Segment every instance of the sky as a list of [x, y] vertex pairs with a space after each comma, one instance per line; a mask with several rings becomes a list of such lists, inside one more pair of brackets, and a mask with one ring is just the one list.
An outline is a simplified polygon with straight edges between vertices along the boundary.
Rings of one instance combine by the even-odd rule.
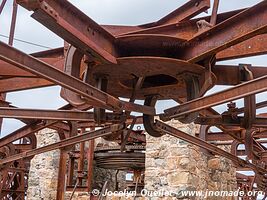
[[[71, 0], [71, 2], [99, 24], [128, 25], [137, 25], [156, 21], [186, 2], [186, 0], [170, 0], [166, 1], [162, 0], [144, 0], [140, 1], [132, 0]], [[18, 13], [18, 17], [15, 34], [15, 38], [38, 44], [51, 48], [55, 48], [63, 46], [63, 40], [30, 17], [32, 13], [19, 6]], [[11, 101], [13, 105], [23, 108], [32, 108], [55, 109], [67, 103], [59, 96], [60, 87], [48, 87], [50, 88], [37, 89], [20, 92], [12, 92], [7, 95], [7, 101]], [[0, 40], [7, 42], [6, 38], [2, 37], [2, 35], [7, 36], [9, 32], [12, 8], [12, 0], [9, 0], [0, 18]], [[230, 11], [234, 9], [246, 8], [256, 4], [260, 0], [236, 0], [230, 1], [222, 0], [218, 12], [223, 12]], [[266, 56], [260, 56], [243, 59], [224, 62], [222, 64], [229, 64], [233, 65], [241, 63], [247, 63], [257, 66], [264, 66], [265, 64]], [[12, 119], [4, 119], [2, 136], [14, 131], [24, 124], [20, 122]], [[15, 41], [14, 46], [23, 51], [29, 53], [45, 50], [49, 48], [42, 48]], [[161, 112], [165, 109], [176, 104], [172, 101], [165, 101], [158, 104], [157, 108], [157, 112]], [[213, 88], [208, 94], [227, 88], [226, 87], [218, 86]], [[224, 105], [215, 107], [219, 111], [223, 111], [227, 107]], [[262, 99], [265, 94], [258, 95], [258, 102]], [[243, 102], [238, 100], [238, 106], [242, 106]], [[201, 14], [204, 16], [208, 14]]]

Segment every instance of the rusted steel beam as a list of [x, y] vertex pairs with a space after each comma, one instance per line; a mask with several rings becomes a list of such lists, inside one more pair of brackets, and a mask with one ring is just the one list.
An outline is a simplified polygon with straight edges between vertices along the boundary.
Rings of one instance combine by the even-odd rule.
[[[217, 126], [221, 125], [228, 126], [242, 126], [245, 120], [244, 117], [238, 117], [235, 119], [230, 118], [232, 117], [218, 116], [210, 116], [208, 117], [198, 117], [195, 122], [195, 123], [203, 125], [208, 125]], [[266, 128], [267, 126], [267, 117], [262, 117], [258, 116], [253, 120], [251, 122], [252, 126], [255, 127], [262, 128]]]
[[41, 51], [30, 54], [31, 56], [39, 58], [64, 58], [64, 47], [61, 47], [57, 48]]
[[115, 37], [108, 32], [82, 12], [74, 6], [68, 1], [64, 0], [46, 0], [40, 1], [36, 0], [32, 1], [26, 0], [17, 0], [17, 3], [29, 10], [35, 12], [31, 15], [35, 19], [69, 43], [73, 45], [81, 50], [89, 56], [93, 56], [94, 58], [106, 63], [117, 63], [116, 58], [116, 51], [114, 45]]
[[4, 8], [7, 1], [8, 0], [2, 0], [2, 2], [0, 6], [0, 16]]
[[0, 117], [7, 118], [11, 118], [32, 119], [36, 119], [57, 120], [63, 120], [72, 121], [70, 120], [77, 121], [89, 121], [94, 119], [94, 117], [93, 113], [86, 112], [82, 111], [70, 111], [64, 110], [66, 111], [60, 110], [49, 110], [29, 109], [9, 108], [2, 108], [0, 106]]
[[30, 144], [15, 144], [15, 149], [22, 151], [27, 151], [32, 149], [32, 145]]
[[[178, 36], [182, 39], [189, 40], [195, 36], [198, 32], [198, 29], [196, 23], [201, 20], [209, 21], [211, 20], [211, 16], [207, 16], [209, 17], [203, 17], [183, 22], [176, 23], [165, 25], [155, 27], [147, 28], [144, 25], [132, 27], [132, 26], [125, 28], [127, 27], [123, 27], [122, 31], [120, 31], [120, 26], [112, 27], [107, 26], [105, 25], [104, 27], [113, 32], [117, 36], [121, 35], [140, 34], [156, 34], [167, 35], [176, 37]], [[237, 10], [218, 14], [217, 19], [217, 23], [220, 23], [237, 14], [245, 10], [243, 9], [241, 10]], [[129, 30], [131, 31], [126, 31], [124, 30]]]
[[[215, 65], [212, 70], [212, 71], [216, 76], [217, 77], [216, 81], [216, 85], [235, 85], [240, 84], [240, 83], [245, 81], [244, 78], [242, 71], [240, 67], [241, 66], [233, 65]], [[257, 78], [267, 75], [267, 67], [261, 66], [247, 66], [249, 70], [253, 73], [254, 78]], [[223, 76], [221, 75], [224, 74]]]
[[145, 29], [140, 26], [133, 26], [117, 25], [101, 25], [101, 26], [116, 37], [120, 35], [126, 34], [130, 32], [139, 31], [143, 30]]
[[221, 133], [217, 132], [219, 133], [207, 133], [206, 136], [206, 141], [230, 141], [235, 139], [229, 135], [229, 134], [221, 132], [223, 133]]
[[238, 166], [239, 165], [241, 165], [243, 167], [248, 167], [257, 172], [264, 173], [266, 173], [266, 169], [260, 167], [253, 164], [248, 161], [243, 160], [232, 154], [223, 150], [218, 147], [200, 139], [196, 137], [190, 135], [181, 131], [166, 124], [157, 120], [155, 124], [157, 128], [158, 128], [165, 133], [183, 140], [197, 146], [205, 149], [213, 153], [214, 154], [224, 157], [230, 160]]
[[161, 117], [163, 118], [161, 119], [169, 119], [181, 116], [187, 114], [205, 109], [211, 107], [225, 103], [245, 97], [251, 95], [263, 92], [267, 90], [267, 75], [258, 78], [238, 85], [229, 89], [224, 90], [208, 96], [199, 98], [196, 99], [177, 106], [169, 109], [166, 109]]
[[60, 149], [60, 157], [59, 164], [58, 181], [59, 179], [57, 186], [57, 195], [56, 199], [59, 200], [64, 200], [65, 198], [65, 186], [66, 180], [67, 164], [68, 152], [66, 150], [62, 149]]
[[39, 78], [35, 77], [37, 78], [9, 78], [0, 80], [0, 93], [3, 93], [12, 92], [24, 90], [38, 88], [42, 87], [46, 87], [56, 85], [53, 83], [44, 79]]
[[210, 23], [212, 26], [216, 25], [217, 21], [217, 17], [219, 6], [220, 0], [214, 0], [214, 2], [211, 16]]
[[189, 0], [189, 1], [172, 12], [158, 21], [153, 23], [148, 24], [142, 26], [148, 27], [152, 27], [169, 24], [181, 22], [180, 21], [188, 20], [197, 15], [205, 11], [210, 8], [210, 0]]
[[17, 16], [18, 4], [17, 6], [16, 0], [13, 0], [13, 6], [12, 17], [10, 29], [9, 40], [8, 44], [12, 46], [13, 46], [14, 38], [16, 24]]
[[[95, 142], [94, 140], [90, 140], [89, 143], [89, 145], [87, 153], [87, 160], [88, 164], [87, 169], [88, 169], [87, 182], [87, 190], [89, 193], [92, 189], [93, 172], [94, 153], [95, 147]], [[91, 127], [91, 131], [93, 131], [95, 128], [96, 127]]]
[[[92, 112], [81, 111], [67, 110], [51, 110], [31, 109], [11, 108], [0, 107], [0, 117], [6, 118], [33, 119], [37, 120], [40, 119], [51, 120], [82, 121], [94, 121], [94, 113]], [[114, 122], [119, 121], [122, 119], [120, 114], [112, 113], [106, 113], [105, 121]]]
[[33, 134], [45, 128], [55, 124], [56, 123], [57, 123], [56, 121], [47, 123], [43, 123], [43, 122], [38, 121], [27, 125], [15, 131], [0, 139], [0, 147], [2, 147], [8, 144], [23, 138], [29, 136], [27, 135]]
[[251, 56], [255, 56], [260, 55], [267, 54], [267, 34], [261, 34], [263, 35], [259, 35], [235, 45], [228, 48], [220, 52], [216, 55], [216, 59], [219, 61], [235, 59], [247, 57]]
[[[0, 76], [4, 76], [11, 77], [15, 76], [18, 77], [35, 77], [37, 76], [31, 73], [21, 69], [13, 65], [8, 63], [1, 60], [0, 61]], [[62, 58], [41, 58], [40, 60], [54, 67], [55, 68], [60, 69], [58, 70], [63, 71], [64, 67], [64, 59]]]
[[119, 110], [134, 111], [154, 115], [155, 113], [155, 109], [147, 106], [143, 106], [136, 104], [122, 101], [90, 85], [85, 83], [80, 80], [68, 75], [61, 71], [52, 67], [46, 63], [42, 62], [37, 59], [18, 50], [0, 41], [0, 58], [9, 63], [15, 66], [30, 72], [46, 79], [52, 82], [68, 89], [79, 94], [88, 99], [91, 104], [97, 107], [100, 107], [112, 110]]
[[113, 133], [121, 130], [125, 127], [122, 125], [115, 124], [108, 127], [98, 130], [90, 132], [85, 133], [81, 135], [74, 136], [56, 143], [42, 147], [36, 149], [11, 156], [4, 159], [0, 160], [0, 166], [7, 163], [17, 160], [28, 158], [42, 153], [70, 146], [78, 143], [87, 141], [112, 134]]
[[188, 61], [193, 62], [197, 62], [207, 57], [215, 54], [221, 51], [241, 42], [249, 39], [259, 34], [266, 33], [267, 29], [267, 1], [262, 1], [256, 5], [230, 18], [200, 34], [188, 41], [187, 42], [187, 47], [183, 51], [181, 58]]

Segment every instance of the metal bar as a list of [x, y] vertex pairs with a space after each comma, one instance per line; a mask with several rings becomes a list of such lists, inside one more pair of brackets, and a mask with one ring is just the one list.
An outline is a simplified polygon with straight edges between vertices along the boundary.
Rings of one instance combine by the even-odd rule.
[[240, 165], [248, 167], [258, 172], [266, 173], [266, 170], [251, 163], [247, 161], [241, 159], [236, 156], [235, 156], [230, 153], [223, 150], [218, 147], [200, 139], [196, 137], [190, 135], [181, 131], [166, 124], [157, 120], [155, 125], [165, 133], [183, 140], [197, 146], [205, 149], [213, 153], [231, 160], [233, 162], [238, 165]]
[[[79, 155], [80, 155], [78, 161], [78, 170], [77, 181], [79, 186], [82, 186], [82, 181], [83, 177], [80, 176], [80, 172], [81, 174], [84, 170], [84, 166], [85, 152], [85, 142], [81, 142], [83, 143], [80, 143], [80, 148], [79, 146], [80, 150]], [[80, 134], [82, 134], [86, 131], [85, 130], [83, 127], [80, 132]]]
[[259, 35], [247, 40], [239, 44], [237, 44], [218, 53], [216, 56], [217, 61], [219, 61], [235, 59], [253, 56], [266, 54], [267, 52], [267, 34], [261, 34], [263, 35]]
[[249, 39], [255, 36], [267, 32], [267, 23], [266, 25], [267, 17], [267, 1], [262, 1], [256, 5], [228, 19], [206, 31], [198, 35], [187, 42], [188, 46], [182, 50], [183, 54], [181, 58], [190, 62], [197, 62], [207, 57], [215, 54], [221, 51], [241, 42]]
[[169, 119], [173, 118], [194, 112], [225, 103], [245, 97], [251, 95], [263, 92], [267, 90], [267, 75], [266, 75], [259, 78], [244, 83], [223, 91], [204, 97], [198, 98], [194, 100], [185, 103], [169, 109], [165, 110], [164, 109], [164, 114], [161, 116], [163, 120], [164, 119], [168, 118]]
[[[94, 122], [94, 113], [92, 112], [83, 111], [69, 110], [51, 110], [31, 109], [26, 109], [7, 107], [0, 107], [0, 117], [9, 118], [30, 119], [34, 119], [36, 120], [41, 119], [50, 120], [75, 121], [79, 121]], [[118, 113], [106, 113], [105, 121], [110, 122], [119, 122], [121, 119], [121, 115]]]
[[188, 20], [197, 15], [205, 11], [209, 8], [210, 8], [210, 0], [191, 0], [181, 6], [177, 9], [169, 14], [158, 21], [154, 23], [151, 23], [151, 25], [156, 26], [169, 24], [173, 23], [177, 23], [181, 21]]
[[[1, 60], [0, 61], [0, 75], [2, 76], [13, 77], [35, 77], [37, 76], [27, 71], [21, 69], [13, 65], [8, 63]], [[63, 71], [64, 67], [64, 58], [61, 57], [55, 58], [50, 57], [52, 58], [46, 57], [48, 58], [38, 58], [42, 61], [60, 70], [61, 71]]]
[[219, 6], [220, 0], [214, 0], [213, 8], [211, 17], [210, 22], [210, 23], [212, 26], [216, 25], [217, 19], [217, 15]]
[[[94, 140], [90, 140], [89, 143], [87, 155], [87, 166], [88, 164], [87, 168], [88, 166], [87, 183], [87, 191], [90, 192], [92, 188], [93, 172], [94, 153], [95, 146], [95, 142]], [[91, 127], [90, 129], [91, 131], [95, 130], [95, 127]]]
[[34, 2], [26, 0], [17, 0], [18, 4], [19, 4], [29, 10], [34, 12], [31, 16], [35, 19], [69, 43], [82, 50], [86, 54], [100, 60], [101, 62], [110, 63], [117, 63], [115, 55], [116, 54], [114, 44], [115, 39], [113, 35], [112, 35], [70, 3], [70, 2], [65, 0], [61, 0], [53, 1], [55, 0], [34, 1]]
[[0, 16], [4, 8], [7, 1], [8, 0], [2, 0], [2, 2], [0, 6]]
[[[117, 35], [121, 35], [142, 34], [153, 34], [168, 35], [180, 38], [185, 40], [189, 40], [193, 38], [198, 33], [198, 29], [196, 25], [197, 22], [201, 20], [210, 21], [211, 16], [206, 16], [208, 17], [204, 17], [198, 18], [188, 21], [176, 23], [164, 25], [150, 28], [146, 28], [144, 24], [141, 29], [134, 30], [130, 32], [123, 32]], [[237, 10], [229, 12], [223, 13], [218, 14], [217, 21], [217, 23], [220, 23], [245, 10], [243, 9], [241, 10]]]
[[94, 114], [91, 112], [80, 111], [56, 110], [48, 110], [30, 109], [10, 108], [8, 108], [0, 107], [0, 117], [8, 118], [12, 118], [33, 119], [39, 119], [56, 120], [77, 121], [93, 121], [94, 119]]
[[79, 183], [78, 179], [77, 181], [72, 192], [69, 200], [73, 200], [72, 199], [74, 195], [76, 190]]
[[[195, 123], [203, 125], [212, 125], [217, 126], [221, 125], [228, 126], [242, 126], [245, 120], [244, 117], [238, 117], [234, 119], [233, 119], [230, 117], [223, 116], [225, 117], [219, 116], [200, 117], [197, 118], [195, 122]], [[267, 117], [261, 117], [259, 116], [252, 120], [251, 123], [253, 127], [266, 128], [267, 126]]]
[[[124, 27], [122, 32], [118, 30], [120, 27], [115, 28], [114, 32], [118, 35], [142, 34], [158, 34], [174, 36], [179, 36], [179, 38], [183, 39], [188, 40], [192, 39], [198, 32], [198, 29], [196, 25], [197, 21], [203, 20], [208, 21], [210, 21], [211, 16], [206, 16], [208, 17], [204, 17], [193, 19], [188, 21], [170, 24], [154, 27], [150, 28], [146, 28], [146, 25], [142, 25], [137, 27], [127, 27], [126, 29], [131, 31], [126, 32]], [[220, 23], [245, 10], [243, 9], [239, 10], [237, 10], [218, 14], [217, 19], [217, 23]], [[103, 26], [106, 28], [110, 31], [112, 31], [113, 26], [111, 27], [107, 26]]]
[[68, 155], [66, 150], [62, 149], [60, 151], [59, 171], [58, 174], [58, 180], [57, 191], [57, 195], [56, 199], [59, 200], [64, 200], [65, 192], [65, 184], [64, 184], [66, 181], [67, 162], [67, 159]]
[[[235, 85], [240, 84], [240, 83], [245, 81], [239, 66], [237, 65], [216, 65], [212, 68], [212, 72], [216, 75], [217, 79], [216, 81], [216, 85]], [[267, 75], [267, 67], [261, 66], [249, 66], [247, 67], [253, 74], [254, 78], [257, 78]], [[223, 76], [221, 75], [224, 74]]]
[[13, 46], [14, 39], [15, 29], [17, 17], [18, 4], [17, 6], [16, 0], [13, 0], [13, 7], [12, 16], [11, 25], [10, 29], [9, 40], [8, 44], [11, 46]]
[[0, 166], [7, 163], [17, 160], [28, 158], [42, 153], [70, 146], [78, 143], [87, 141], [112, 134], [113, 133], [123, 129], [123, 125], [122, 125], [115, 124], [108, 127], [98, 130], [91, 132], [84, 133], [83, 135], [78, 135], [61, 141], [53, 144], [42, 147], [29, 151], [14, 155], [4, 159], [0, 160]]
[[58, 122], [54, 121], [54, 122], [43, 123], [39, 121], [26, 125], [23, 127], [15, 131], [0, 139], [0, 147], [2, 147], [8, 144], [23, 138], [29, 136], [27, 135], [33, 134], [45, 128], [55, 124]]
[[56, 69], [45, 63], [12, 47], [0, 41], [0, 58], [9, 63], [15, 66], [25, 70], [42, 77], [52, 82], [62, 86], [85, 97], [89, 99], [92, 105], [113, 110], [125, 110], [130, 111], [143, 112], [147, 114], [154, 115], [155, 113], [155, 109], [151, 107], [145, 106], [140, 105], [122, 101], [106, 93], [101, 91], [94, 87], [90, 85], [85, 83], [78, 79], [66, 74], [60, 70]]
[[137, 119], [135, 118], [134, 118], [128, 130], [125, 131], [126, 135], [125, 133], [125, 137], [123, 133], [122, 136], [121, 136], [122, 138], [121, 149], [122, 153], [125, 149], [125, 147], [127, 143], [129, 137], [133, 129]]
[[32, 89], [44, 87], [47, 87], [55, 85], [56, 84], [52, 83], [51, 82], [44, 79], [38, 78], [6, 78], [8, 79], [4, 79], [0, 80], [0, 93], [14, 92], [17, 91]]

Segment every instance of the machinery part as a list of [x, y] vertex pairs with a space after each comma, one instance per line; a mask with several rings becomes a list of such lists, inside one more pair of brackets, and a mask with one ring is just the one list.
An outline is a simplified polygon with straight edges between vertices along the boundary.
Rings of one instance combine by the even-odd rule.
[[[82, 59], [84, 55], [81, 51], [76, 48], [72, 46], [70, 46], [68, 50], [66, 55], [65, 62], [64, 72], [69, 75], [73, 76], [79, 79], [80, 79], [80, 68]], [[61, 92], [61, 97], [75, 107], [80, 106], [82, 106], [87, 103], [82, 99], [80, 95], [66, 88], [62, 87]]]
[[107, 152], [105, 153], [95, 153], [95, 159], [97, 168], [98, 167], [109, 169], [124, 170], [141, 170], [145, 168], [145, 153], [139, 152]]
[[[155, 127], [154, 122], [154, 117], [153, 115], [149, 115], [143, 114], [143, 121], [145, 129], [149, 135], [153, 136], [154, 137], [160, 137], [164, 134]], [[154, 96], [150, 96], [146, 97], [144, 104], [145, 105], [155, 107], [157, 101], [157, 97], [155, 94]]]
[[[198, 97], [199, 97], [200, 87], [198, 78], [196, 76], [188, 74], [187, 74], [183, 76], [186, 83], [187, 95], [187, 101], [190, 101]], [[182, 117], [177, 119], [183, 123], [190, 123], [192, 122], [198, 117], [199, 113], [200, 112], [195, 112], [191, 113]]]
[[[121, 146], [104, 146], [102, 147], [96, 147], [95, 151], [96, 153], [101, 152], [115, 151], [119, 151], [121, 148]], [[125, 147], [126, 151], [144, 151], [146, 149], [145, 146], [141, 145], [126, 145]]]
[[[97, 125], [100, 125], [105, 122], [106, 116], [105, 109], [99, 108], [94, 108], [94, 118]], [[97, 86], [96, 87], [100, 90], [104, 92], [107, 92], [108, 80], [106, 75], [99, 75], [96, 79]]]

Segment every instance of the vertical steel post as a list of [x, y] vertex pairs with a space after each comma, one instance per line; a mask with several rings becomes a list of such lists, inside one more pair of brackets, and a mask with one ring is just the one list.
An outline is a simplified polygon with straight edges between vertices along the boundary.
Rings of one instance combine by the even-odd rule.
[[[94, 140], [90, 140], [89, 142], [88, 153], [87, 151], [88, 166], [87, 183], [88, 192], [90, 192], [92, 188], [93, 171], [93, 167], [94, 151], [95, 142]], [[95, 130], [95, 127], [90, 127], [91, 131]]]

